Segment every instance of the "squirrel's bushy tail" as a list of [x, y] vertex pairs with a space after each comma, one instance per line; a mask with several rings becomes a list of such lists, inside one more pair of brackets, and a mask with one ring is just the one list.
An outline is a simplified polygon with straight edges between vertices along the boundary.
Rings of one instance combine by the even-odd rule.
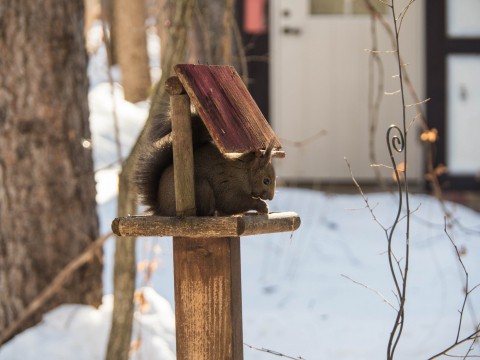
[[171, 136], [169, 133], [168, 135], [150, 145], [146, 145], [144, 149], [138, 158], [133, 180], [141, 203], [147, 206], [147, 211], [150, 212], [156, 213], [157, 211], [159, 201], [158, 196], [158, 190], [160, 179], [164, 170], [172, 164], [173, 154]]
[[[146, 138], [146, 143], [137, 159], [133, 179], [140, 202], [148, 207], [147, 212], [158, 213], [159, 205], [159, 185], [162, 174], [173, 162], [173, 148], [171, 132], [171, 122], [169, 117], [161, 117], [153, 120], [152, 126]], [[212, 140], [203, 123], [199, 117], [195, 116], [192, 119], [192, 125], [193, 141], [194, 147]]]

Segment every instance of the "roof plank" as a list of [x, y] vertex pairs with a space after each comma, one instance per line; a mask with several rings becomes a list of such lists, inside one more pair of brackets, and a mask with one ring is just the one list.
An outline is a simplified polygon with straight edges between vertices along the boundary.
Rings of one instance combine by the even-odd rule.
[[281, 143], [263, 115], [235, 69], [231, 66], [196, 65], [190, 64], [178, 64], [174, 68], [177, 75], [198, 112], [216, 145], [222, 153], [242, 153], [265, 149], [273, 139], [275, 149], [280, 150]]

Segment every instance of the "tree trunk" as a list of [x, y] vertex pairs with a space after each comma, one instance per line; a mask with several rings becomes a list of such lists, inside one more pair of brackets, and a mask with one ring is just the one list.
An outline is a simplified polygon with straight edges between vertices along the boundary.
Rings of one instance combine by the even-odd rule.
[[[135, 277], [136, 273], [135, 244], [136, 237], [116, 237], [115, 247], [114, 268], [114, 303], [112, 317], [112, 323], [107, 350], [106, 360], [128, 360], [129, 354], [132, 331], [134, 308]], [[135, 192], [131, 187], [130, 180], [134, 161], [132, 156], [123, 165], [119, 178], [118, 216], [123, 216], [136, 213], [137, 209]]]
[[[122, 171], [119, 177], [118, 215], [123, 216], [136, 213], [136, 199], [133, 187], [129, 184], [135, 159], [141, 146], [147, 128], [156, 115], [167, 110], [164, 106], [168, 99], [164, 90], [165, 81], [173, 72], [172, 66], [184, 58], [186, 49], [186, 37], [192, 5], [192, 0], [179, 0], [176, 4], [176, 18], [168, 31], [168, 40], [165, 44], [162, 62], [162, 78], [155, 87], [152, 97], [152, 102], [147, 123], [131, 152], [122, 167]], [[112, 323], [106, 358], [108, 360], [128, 360], [132, 330], [133, 314], [134, 310], [133, 295], [135, 284], [135, 237], [117, 237], [114, 264], [114, 304], [112, 318]]]
[[[83, 0], [62, 1], [46, 0], [40, 5], [28, 0], [3, 0], [0, 4], [0, 129], [0, 330], [13, 322], [32, 299], [45, 288], [67, 263], [98, 237], [92, 153], [88, 117], [88, 81], [86, 75], [87, 58], [84, 46], [83, 19]], [[102, 267], [100, 255], [73, 275], [71, 281], [25, 326], [30, 326], [39, 320], [42, 313], [62, 303], [100, 304], [102, 295], [101, 276]]]
[[136, 102], [147, 99], [150, 86], [150, 79], [148, 57], [146, 43], [146, 38], [145, 23], [146, 11], [145, 2], [141, 0], [132, 1], [130, 0], [111, 0], [115, 2], [113, 14], [114, 18], [114, 28], [115, 33], [113, 37], [115, 52], [118, 63], [122, 71], [122, 83], [124, 90], [125, 99], [131, 102]]
[[[160, 81], [156, 84], [153, 92], [150, 111], [146, 126], [147, 129], [153, 118], [168, 111], [168, 97], [164, 89], [166, 79], [173, 74], [173, 66], [178, 63], [185, 62], [187, 49], [193, 47], [192, 38], [187, 35], [192, 29], [192, 23], [195, 11], [197, 11], [196, 16], [206, 19], [205, 15], [200, 14], [196, 0], [160, 0], [159, 26], [162, 54], [161, 58], [162, 74]], [[134, 257], [135, 253], [135, 237], [123, 237], [116, 240], [114, 283], [114, 304], [112, 320], [112, 324], [107, 353], [107, 360], [123, 360], [128, 359], [133, 315], [133, 296], [135, 277]], [[144, 129], [128, 158], [124, 163], [120, 177], [119, 188], [118, 215], [122, 216], [135, 213], [133, 190], [128, 181], [145, 131]], [[214, 51], [210, 47], [209, 39], [205, 38], [206, 44], [202, 45], [201, 59], [207, 58], [207, 53]], [[219, 15], [215, 27], [232, 26]], [[216, 14], [222, 13], [219, 9], [222, 3], [218, 0], [214, 0], [217, 7]], [[234, 18], [232, 14], [223, 15], [228, 19]], [[228, 9], [233, 13], [233, 1]], [[224, 50], [216, 52], [220, 56], [224, 55]], [[226, 42], [224, 38], [222, 44], [225, 48]], [[204, 9], [208, 10], [207, 4]]]

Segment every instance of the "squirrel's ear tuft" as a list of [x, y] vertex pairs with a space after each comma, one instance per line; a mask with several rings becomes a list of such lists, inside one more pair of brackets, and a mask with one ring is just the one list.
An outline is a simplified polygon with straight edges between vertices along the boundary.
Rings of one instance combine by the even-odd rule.
[[255, 153], [256, 158], [259, 160], [259, 164], [260, 166], [264, 166], [270, 162], [271, 162], [273, 152], [274, 144], [274, 140], [272, 139], [264, 151], [258, 149]]
[[273, 157], [272, 156], [274, 145], [274, 139], [271, 139], [271, 140], [266, 149], [264, 154], [265, 158], [268, 158], [269, 160]]
[[255, 157], [263, 159], [271, 159], [273, 151], [274, 145], [274, 141], [273, 138], [267, 146], [265, 150], [261, 150], [257, 149], [255, 152]]

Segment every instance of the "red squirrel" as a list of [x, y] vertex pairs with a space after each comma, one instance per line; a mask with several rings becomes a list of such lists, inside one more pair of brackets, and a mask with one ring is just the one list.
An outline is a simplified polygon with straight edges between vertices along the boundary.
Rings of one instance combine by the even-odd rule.
[[[211, 138], [201, 119], [195, 114], [192, 119], [195, 191], [197, 216], [226, 215], [238, 214], [253, 210], [262, 213], [268, 213], [268, 206], [265, 200], [272, 200], [274, 196], [276, 179], [272, 159], [273, 141], [262, 154], [248, 153], [232, 157], [223, 156], [213, 143]], [[147, 206], [147, 211], [155, 215], [168, 216], [176, 216], [175, 202], [173, 156], [171, 130], [171, 122], [169, 117], [160, 117], [154, 119], [146, 141], [136, 163], [133, 180], [135, 184], [141, 203]]]

